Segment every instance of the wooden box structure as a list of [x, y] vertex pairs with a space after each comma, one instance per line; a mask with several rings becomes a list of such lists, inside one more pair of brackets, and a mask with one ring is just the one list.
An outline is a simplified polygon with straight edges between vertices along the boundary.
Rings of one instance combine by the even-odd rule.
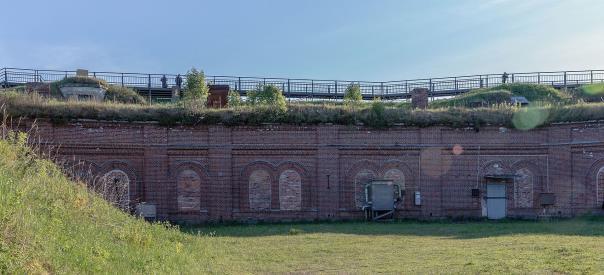
[[209, 93], [207, 101], [207, 106], [210, 108], [222, 108], [227, 106], [228, 104], [228, 94], [230, 89], [229, 85], [209, 85]]

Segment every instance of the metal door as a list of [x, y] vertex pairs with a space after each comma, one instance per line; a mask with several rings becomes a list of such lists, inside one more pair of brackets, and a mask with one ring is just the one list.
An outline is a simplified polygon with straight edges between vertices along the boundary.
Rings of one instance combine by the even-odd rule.
[[487, 183], [487, 215], [489, 219], [501, 219], [506, 217], [506, 185], [499, 183]]

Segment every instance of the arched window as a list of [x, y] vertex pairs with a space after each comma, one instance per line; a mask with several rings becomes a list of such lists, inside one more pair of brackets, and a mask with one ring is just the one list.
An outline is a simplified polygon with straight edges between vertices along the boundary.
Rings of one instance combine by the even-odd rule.
[[516, 171], [517, 176], [514, 180], [514, 197], [515, 207], [522, 208], [529, 208], [533, 207], [533, 199], [534, 175], [529, 169], [525, 168], [521, 168]]
[[280, 174], [279, 181], [279, 188], [280, 210], [301, 210], [301, 176], [297, 171], [293, 170], [285, 170]]
[[600, 168], [597, 174], [596, 185], [596, 207], [602, 207], [604, 203], [604, 167]]
[[196, 211], [200, 211], [201, 184], [201, 178], [198, 173], [192, 170], [187, 169], [180, 172], [177, 177], [177, 197], [178, 209], [183, 212]]
[[364, 205], [366, 201], [365, 194], [365, 186], [369, 183], [376, 178], [375, 172], [371, 170], [367, 169], [362, 169], [355, 175], [354, 180], [354, 185], [355, 195], [354, 193], [355, 203], [356, 207], [360, 208]]
[[118, 169], [114, 169], [106, 173], [95, 183], [94, 190], [98, 193], [105, 199], [111, 203], [125, 211], [128, 211], [130, 207], [129, 190], [130, 180], [127, 174], [123, 171]]
[[249, 177], [249, 205], [250, 209], [255, 210], [269, 210], [271, 205], [271, 187], [272, 183], [271, 176], [269, 172], [263, 169], [259, 169], [252, 172]]

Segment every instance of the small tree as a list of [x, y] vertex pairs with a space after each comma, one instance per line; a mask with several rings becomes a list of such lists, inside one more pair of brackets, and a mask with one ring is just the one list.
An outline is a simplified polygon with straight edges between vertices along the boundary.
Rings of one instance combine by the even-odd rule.
[[242, 104], [241, 99], [239, 92], [231, 90], [228, 93], [228, 106], [231, 107], [239, 106]]
[[344, 96], [344, 101], [347, 102], [358, 102], [362, 100], [362, 95], [361, 91], [360, 86], [359, 84], [350, 84], [346, 89]]
[[286, 111], [287, 107], [285, 98], [283, 95], [281, 90], [276, 86], [274, 85], [261, 85], [254, 91], [248, 93], [248, 101], [253, 105], [268, 105], [276, 107], [280, 110]]
[[204, 72], [193, 67], [192, 69], [187, 72], [186, 77], [186, 83], [183, 90], [183, 98], [186, 100], [200, 100], [204, 102], [207, 100], [209, 89], [206, 83], [205, 78]]

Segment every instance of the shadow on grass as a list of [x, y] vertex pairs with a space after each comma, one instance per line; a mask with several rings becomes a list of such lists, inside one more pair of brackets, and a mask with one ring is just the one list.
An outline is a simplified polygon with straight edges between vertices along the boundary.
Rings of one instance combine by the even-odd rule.
[[604, 217], [583, 217], [574, 219], [550, 221], [529, 221], [513, 220], [491, 221], [455, 222], [449, 221], [431, 222], [409, 221], [399, 221], [382, 223], [358, 222], [282, 223], [284, 224], [226, 225], [184, 226], [180, 229], [186, 233], [198, 235], [207, 235], [221, 237], [254, 237], [286, 235], [325, 234], [372, 235], [376, 236], [385, 235], [412, 236], [429, 236], [465, 239], [483, 238], [510, 235], [530, 234], [535, 235], [588, 236], [604, 236]]

